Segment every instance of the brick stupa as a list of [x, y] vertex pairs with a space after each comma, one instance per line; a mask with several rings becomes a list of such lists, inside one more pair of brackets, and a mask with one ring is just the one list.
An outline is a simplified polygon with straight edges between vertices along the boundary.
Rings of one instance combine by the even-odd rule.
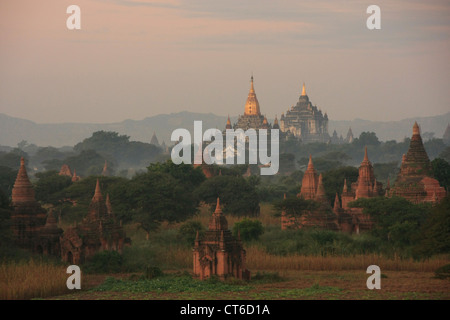
[[36, 201], [33, 187], [30, 181], [26, 170], [24, 158], [22, 156], [19, 170], [12, 192], [12, 202], [13, 212], [11, 216], [12, 230], [16, 244], [21, 247], [38, 253], [51, 254], [59, 256], [59, 237], [63, 231], [57, 227], [56, 221], [51, 213], [47, 218], [46, 210], [42, 208], [40, 204]]
[[210, 219], [208, 229], [200, 240], [198, 232], [195, 241], [195, 245], [193, 249], [193, 271], [194, 275], [202, 280], [215, 275], [223, 280], [231, 276], [240, 279], [250, 279], [250, 272], [246, 268], [246, 253], [239, 238], [235, 239], [228, 227], [228, 223], [226, 218], [223, 214], [220, 205], [220, 201], [218, 197], [216, 208]]
[[446, 195], [446, 190], [440, 186], [438, 181], [432, 177], [432, 170], [430, 161], [425, 149], [421, 138], [419, 125], [415, 121], [413, 128], [413, 133], [407, 153], [403, 155], [400, 170], [394, 185], [387, 194], [387, 196], [398, 196], [403, 197], [414, 203], [435, 202], [440, 202]]

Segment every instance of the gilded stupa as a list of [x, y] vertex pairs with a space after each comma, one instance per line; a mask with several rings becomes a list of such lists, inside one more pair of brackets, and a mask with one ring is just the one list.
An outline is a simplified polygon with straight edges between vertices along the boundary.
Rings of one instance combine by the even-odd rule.
[[251, 128], [256, 130], [261, 129], [271, 129], [271, 125], [267, 121], [264, 115], [261, 114], [260, 106], [256, 94], [254, 87], [254, 81], [252, 75], [250, 90], [245, 105], [244, 114], [239, 116], [236, 124], [234, 124], [233, 129], [242, 129], [245, 131]]

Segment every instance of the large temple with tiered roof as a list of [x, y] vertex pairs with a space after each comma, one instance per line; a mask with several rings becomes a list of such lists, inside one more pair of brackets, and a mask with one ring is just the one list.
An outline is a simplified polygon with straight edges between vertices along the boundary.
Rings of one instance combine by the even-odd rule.
[[296, 105], [291, 107], [291, 109], [286, 111], [286, 114], [282, 113], [280, 120], [280, 128], [282, 132], [286, 134], [286, 136], [292, 135], [300, 139], [304, 142], [327, 142], [331, 139], [328, 133], [328, 116], [326, 112], [324, 113], [310, 102], [309, 98], [306, 92], [305, 84], [303, 83], [302, 92]]

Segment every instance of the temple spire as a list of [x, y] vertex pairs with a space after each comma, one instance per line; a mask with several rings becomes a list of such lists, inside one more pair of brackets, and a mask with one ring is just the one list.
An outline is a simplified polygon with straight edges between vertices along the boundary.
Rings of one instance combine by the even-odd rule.
[[251, 81], [251, 87], [248, 96], [245, 106], [244, 116], [245, 115], [256, 115], [260, 116], [261, 115], [260, 110], [259, 102], [258, 102], [254, 88], [253, 78], [252, 74]]
[[344, 179], [344, 182], [343, 193], [347, 193], [348, 192], [346, 179]]
[[99, 201], [103, 200], [103, 198], [100, 187], [99, 179], [97, 179], [95, 191], [94, 195], [92, 199], [92, 201]]
[[307, 170], [314, 170], [313, 162], [312, 161], [312, 157], [310, 153], [309, 160], [309, 164], [308, 162]]
[[228, 116], [228, 117], [226, 125], [226, 129], [232, 129], [231, 123], [229, 115]]
[[303, 83], [302, 91], [301, 96], [306, 96], [306, 94], [305, 83]]
[[13, 204], [21, 202], [35, 202], [35, 195], [34, 190], [27, 174], [24, 157], [21, 157], [20, 166], [14, 186], [12, 190], [12, 202]]
[[415, 122], [413, 126], [413, 135], [420, 135], [420, 130], [419, 126], [415, 120]]
[[217, 199], [216, 208], [214, 213], [217, 214], [221, 214], [222, 212], [220, 205], [220, 201], [219, 196]]

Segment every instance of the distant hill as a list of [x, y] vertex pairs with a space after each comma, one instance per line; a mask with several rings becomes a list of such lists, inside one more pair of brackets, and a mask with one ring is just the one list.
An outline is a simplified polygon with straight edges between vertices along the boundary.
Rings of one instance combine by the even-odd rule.
[[[210, 128], [225, 129], [227, 116], [218, 116], [211, 113], [204, 114], [185, 111], [180, 113], [162, 114], [146, 118], [142, 120], [127, 120], [117, 123], [102, 124], [88, 123], [66, 123], [40, 124], [27, 120], [13, 117], [0, 113], [0, 145], [14, 147], [23, 140], [41, 146], [52, 146], [56, 147], [67, 146], [72, 146], [86, 138], [90, 137], [93, 132], [101, 130], [108, 131], [113, 131], [130, 136], [130, 140], [150, 143], [151, 137], [155, 131], [159, 142], [165, 141], [166, 145], [171, 145], [170, 137], [173, 130], [177, 128], [185, 128], [193, 133], [193, 125], [195, 120], [203, 120], [203, 131]], [[374, 131], [381, 141], [392, 140], [400, 141], [411, 136], [413, 122], [417, 121], [421, 127], [421, 133], [433, 132], [435, 138], [442, 138], [448, 123], [450, 123], [450, 112], [439, 116], [406, 119], [399, 121], [382, 122], [359, 119], [348, 121], [329, 121], [329, 132], [331, 136], [334, 130], [345, 138], [347, 131], [351, 127], [355, 138], [359, 136], [362, 131]], [[237, 117], [230, 117], [233, 124], [237, 121]], [[273, 123], [273, 118], [268, 120]]]

